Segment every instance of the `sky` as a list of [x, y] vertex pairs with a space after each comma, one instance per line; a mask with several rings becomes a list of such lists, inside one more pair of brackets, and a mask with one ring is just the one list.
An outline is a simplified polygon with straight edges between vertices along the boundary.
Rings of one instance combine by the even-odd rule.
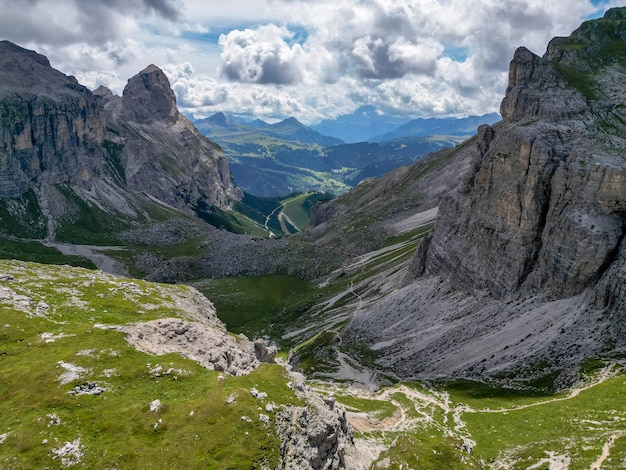
[[206, 117], [218, 111], [272, 122], [292, 116], [309, 125], [350, 113], [364, 105], [374, 105], [381, 113], [408, 117], [461, 117], [498, 111], [506, 86], [509, 63], [517, 46], [524, 46], [542, 56], [551, 37], [569, 35], [583, 20], [600, 17], [607, 8], [626, 3], [612, 0], [184, 0], [0, 0], [0, 37], [46, 55], [53, 66], [93, 90], [102, 84], [120, 95], [128, 79], [152, 63], [164, 70], [175, 92], [179, 109], [196, 117]]

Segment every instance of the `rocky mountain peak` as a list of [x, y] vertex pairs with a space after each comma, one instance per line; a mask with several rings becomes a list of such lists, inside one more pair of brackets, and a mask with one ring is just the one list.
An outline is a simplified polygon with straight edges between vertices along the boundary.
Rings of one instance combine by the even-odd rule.
[[509, 81], [505, 97], [501, 105], [501, 114], [505, 120], [518, 121], [541, 118], [553, 120], [568, 119], [578, 116], [580, 120], [586, 120], [582, 116], [588, 112], [611, 108], [615, 99], [623, 90], [615, 86], [610, 86], [623, 71], [626, 64], [626, 8], [615, 8], [606, 12], [603, 18], [585, 22], [568, 37], [557, 37], [550, 42], [542, 58], [522, 47], [516, 51], [509, 69]]
[[46, 67], [50, 67], [50, 63], [48, 59], [44, 56], [35, 52], [21, 47], [11, 42], [3, 39], [0, 43], [0, 53], [5, 60], [9, 57], [21, 56], [25, 57]]
[[221, 126], [228, 126], [230, 123], [226, 115], [222, 112], [217, 112], [206, 119], [206, 123], [207, 122]]
[[80, 93], [87, 89], [79, 85], [74, 77], [68, 76], [52, 68], [48, 59], [44, 56], [36, 52], [21, 47], [9, 41], [0, 41], [0, 95], [13, 92], [26, 93], [30, 95], [44, 95], [55, 98], [63, 94], [69, 94], [76, 95], [76, 90]]
[[131, 120], [143, 124], [150, 124], [156, 121], [163, 121], [172, 125], [178, 118], [178, 112], [175, 95], [166, 76], [160, 68], [151, 64], [129, 80], [123, 92], [123, 101], [124, 115]]

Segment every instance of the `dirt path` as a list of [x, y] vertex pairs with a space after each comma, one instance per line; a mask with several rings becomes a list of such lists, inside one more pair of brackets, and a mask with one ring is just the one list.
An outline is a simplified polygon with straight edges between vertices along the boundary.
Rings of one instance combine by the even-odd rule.
[[282, 211], [282, 206], [277, 206], [268, 216], [267, 214], [264, 226], [265, 230], [269, 233], [269, 238], [272, 238], [276, 235], [269, 229], [268, 225], [271, 218], [277, 210], [281, 209]]
[[84, 257], [92, 261], [99, 270], [106, 272], [115, 276], [124, 277], [129, 275], [124, 266], [117, 261], [101, 252], [104, 250], [118, 250], [122, 248], [118, 247], [102, 246], [80, 245], [47, 241], [43, 242], [46, 246], [55, 248], [65, 255], [76, 255]]
[[[609, 364], [601, 370], [593, 382], [573, 389], [565, 396], [508, 408], [492, 409], [479, 409], [464, 405], [453, 407], [448, 393], [430, 389], [424, 392], [404, 385], [396, 386], [377, 391], [373, 391], [367, 387], [355, 385], [330, 385], [337, 388], [337, 394], [372, 400], [389, 401], [397, 407], [397, 413], [392, 417], [379, 420], [373, 415], [362, 412], [348, 412], [348, 420], [355, 430], [362, 432], [371, 431], [404, 432], [412, 430], [421, 423], [426, 422], [439, 428], [445, 433], [455, 436], [463, 440], [464, 448], [471, 450], [476, 444], [462, 419], [463, 413], [504, 413], [571, 399], [577, 396], [583, 391], [605, 382], [623, 369], [623, 364], [615, 362]], [[547, 464], [551, 470], [565, 470], [569, 467], [571, 460], [569, 456], [546, 451], [546, 457], [536, 462], [531, 468], [541, 468]], [[591, 465], [590, 470], [599, 470], [610, 455], [611, 448], [618, 438], [626, 436], [626, 430], [612, 434], [603, 446], [601, 456]], [[419, 416], [411, 418], [407, 407], [393, 397], [398, 393], [403, 395], [412, 402], [413, 407]], [[443, 411], [444, 421], [443, 426], [432, 418], [432, 407], [429, 412], [428, 406], [433, 406]], [[452, 417], [452, 424], [445, 424]], [[376, 455], [380, 455], [380, 448]]]
[[281, 211], [278, 215], [278, 219], [282, 229], [284, 233], [288, 235], [292, 233], [292, 232], [287, 225], [287, 224], [291, 225], [296, 232], [302, 231], [301, 230], [286, 213], [282, 210]]
[[611, 435], [603, 446], [601, 454], [595, 462], [590, 465], [590, 470], [600, 470], [603, 464], [607, 459], [610, 455], [610, 449], [614, 444], [616, 440], [626, 435], [626, 431], [622, 431]]

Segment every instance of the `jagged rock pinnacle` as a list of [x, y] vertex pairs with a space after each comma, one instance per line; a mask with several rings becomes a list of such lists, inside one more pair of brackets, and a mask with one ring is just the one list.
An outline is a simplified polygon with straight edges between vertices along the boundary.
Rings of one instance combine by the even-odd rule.
[[175, 96], [168, 79], [161, 69], [151, 64], [129, 80], [123, 92], [123, 104], [125, 117], [142, 124], [149, 124], [156, 121], [164, 121], [170, 124], [174, 123], [178, 118], [178, 111]]

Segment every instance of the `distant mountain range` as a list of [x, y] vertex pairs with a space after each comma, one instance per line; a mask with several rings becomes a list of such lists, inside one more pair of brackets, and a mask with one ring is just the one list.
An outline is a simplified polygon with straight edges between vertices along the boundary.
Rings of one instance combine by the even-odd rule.
[[500, 113], [492, 113], [480, 116], [471, 116], [464, 118], [430, 118], [426, 119], [420, 118], [414, 119], [392, 131], [379, 134], [367, 139], [372, 142], [382, 142], [401, 138], [412, 137], [417, 137], [429, 135], [470, 135], [476, 132], [479, 125], [484, 124], [493, 124], [501, 119]]
[[301, 123], [295, 118], [291, 117], [275, 124], [270, 124], [258, 119], [248, 123], [239, 123], [228, 117], [223, 112], [219, 112], [207, 118], [198, 120], [192, 120], [197, 129], [206, 136], [210, 136], [214, 138], [221, 136], [228, 136], [229, 140], [236, 136], [244, 137], [248, 134], [253, 133], [258, 135], [299, 142], [303, 144], [315, 144], [325, 146], [331, 146], [344, 143], [342, 140], [332, 137], [325, 136]]
[[347, 143], [354, 143], [370, 141], [372, 137], [384, 133], [393, 131], [408, 122], [407, 118], [391, 116], [380, 113], [373, 105], [366, 105], [359, 108], [350, 114], [342, 115], [332, 120], [325, 120], [311, 128], [325, 135], [331, 136], [342, 140]]
[[[231, 171], [238, 186], [248, 193], [264, 197], [282, 196], [294, 192], [317, 190], [342, 193], [367, 177], [378, 177], [399, 166], [410, 164], [439, 149], [456, 145], [475, 132], [478, 125], [485, 123], [490, 124], [500, 119], [497, 114], [459, 119], [417, 119], [409, 122], [378, 113], [374, 107], [366, 106], [352, 114], [309, 128], [294, 118], [289, 118], [275, 124], [269, 124], [259, 119], [246, 123], [220, 112], [203, 119], [192, 120], [197, 129], [204, 135], [221, 146], [229, 161]], [[322, 135], [319, 128], [342, 132], [348, 143], [334, 136]], [[355, 136], [368, 137], [355, 142]]]
[[493, 124], [501, 119], [499, 113], [493, 113], [480, 116], [471, 116], [464, 118], [419, 118], [411, 120], [404, 118], [386, 115], [377, 110], [374, 106], [368, 105], [359, 108], [351, 114], [342, 115], [332, 120], [325, 120], [311, 128], [322, 134], [340, 139], [347, 143], [370, 142], [381, 142], [408, 137], [417, 137], [429, 135], [472, 135], [480, 124]]

